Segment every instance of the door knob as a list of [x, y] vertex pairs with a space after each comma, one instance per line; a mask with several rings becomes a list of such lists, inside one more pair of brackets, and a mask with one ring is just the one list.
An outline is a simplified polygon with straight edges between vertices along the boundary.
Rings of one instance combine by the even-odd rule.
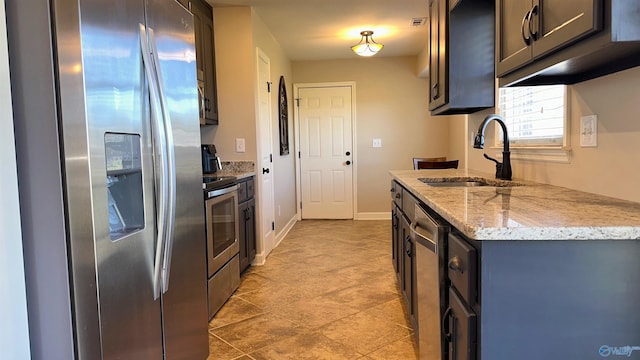
[[263, 174], [269, 174], [270, 171], [269, 168], [263, 168], [262, 171]]
[[350, 165], [351, 163], [352, 162], [347, 160], [346, 163], [346, 165]]
[[350, 156], [351, 154], [348, 150], [346, 153], [346, 156]]

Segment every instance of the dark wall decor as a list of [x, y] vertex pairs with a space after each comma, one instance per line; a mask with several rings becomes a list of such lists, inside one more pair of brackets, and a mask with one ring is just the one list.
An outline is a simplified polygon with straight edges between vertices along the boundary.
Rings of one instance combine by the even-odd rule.
[[279, 108], [279, 127], [280, 149], [280, 155], [289, 155], [288, 124], [288, 110], [286, 88], [285, 83], [284, 76], [281, 76], [279, 82], [278, 104]]

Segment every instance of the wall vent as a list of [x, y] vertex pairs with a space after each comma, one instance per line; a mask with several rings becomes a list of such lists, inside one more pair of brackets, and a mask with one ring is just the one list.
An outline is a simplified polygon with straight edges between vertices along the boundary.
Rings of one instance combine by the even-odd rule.
[[420, 18], [412, 18], [411, 22], [411, 26], [416, 27], [424, 26], [426, 23], [427, 18], [426, 17], [422, 17]]

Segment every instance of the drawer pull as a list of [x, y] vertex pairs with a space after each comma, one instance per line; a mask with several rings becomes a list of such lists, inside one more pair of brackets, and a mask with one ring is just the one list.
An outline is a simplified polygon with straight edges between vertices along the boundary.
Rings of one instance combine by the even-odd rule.
[[401, 198], [401, 194], [398, 193], [394, 196], [397, 198]]
[[465, 273], [464, 272], [461, 265], [462, 265], [460, 259], [456, 256], [455, 256], [449, 260], [448, 264], [448, 268], [461, 274]]

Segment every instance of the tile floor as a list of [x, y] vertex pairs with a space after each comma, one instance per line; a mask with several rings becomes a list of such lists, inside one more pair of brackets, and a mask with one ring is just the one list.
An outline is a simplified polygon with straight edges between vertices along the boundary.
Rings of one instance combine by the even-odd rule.
[[297, 223], [277, 248], [273, 250], [264, 266], [251, 266], [242, 277], [240, 287], [212, 320], [209, 325], [210, 341], [210, 360], [241, 359], [386, 359], [417, 359], [417, 347], [400, 291], [397, 286], [391, 260], [391, 225], [389, 221], [315, 220], [305, 220]]

